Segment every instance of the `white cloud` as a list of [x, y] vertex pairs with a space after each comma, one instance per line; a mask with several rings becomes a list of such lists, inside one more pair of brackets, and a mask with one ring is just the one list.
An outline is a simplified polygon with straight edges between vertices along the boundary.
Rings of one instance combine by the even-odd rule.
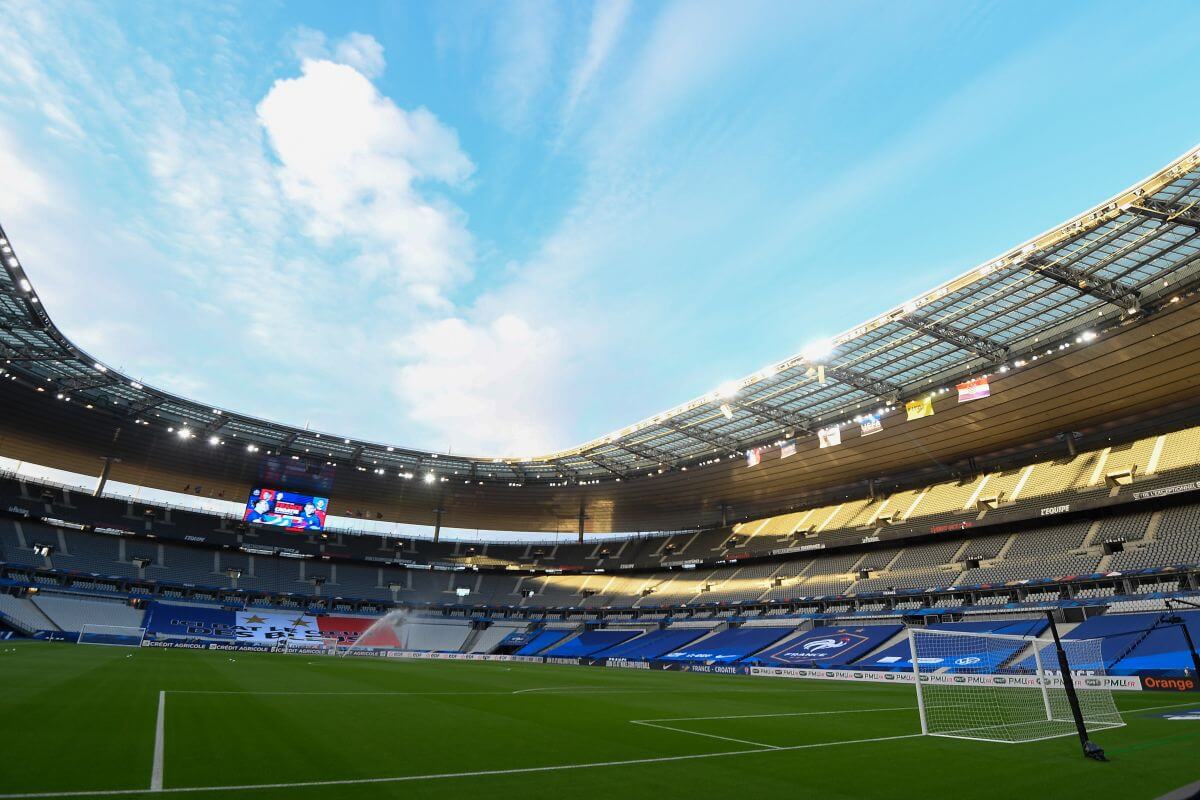
[[386, 66], [383, 47], [373, 36], [353, 31], [335, 45], [334, 56], [338, 62], [352, 67], [367, 77], [373, 79], [382, 76]]
[[506, 314], [479, 324], [455, 316], [429, 324], [393, 344], [394, 352], [414, 360], [397, 372], [396, 391], [407, 404], [409, 418], [443, 435], [448, 449], [465, 442], [474, 453], [499, 453], [520, 456], [543, 452], [556, 444], [562, 425], [563, 385], [554, 385], [566, 377], [559, 369], [564, 355], [563, 344], [552, 329], [534, 326], [518, 315]]
[[462, 211], [447, 200], [424, 190], [431, 183], [462, 186], [475, 167], [460, 148], [456, 133], [425, 108], [406, 111], [384, 96], [356, 69], [333, 61], [304, 61], [300, 78], [278, 80], [257, 107], [258, 118], [280, 163], [279, 178], [285, 197], [305, 212], [306, 232], [324, 244], [339, 236], [353, 237], [362, 248], [379, 247], [396, 285], [413, 289], [414, 296], [427, 303], [440, 304], [439, 291], [466, 277], [474, 248]]

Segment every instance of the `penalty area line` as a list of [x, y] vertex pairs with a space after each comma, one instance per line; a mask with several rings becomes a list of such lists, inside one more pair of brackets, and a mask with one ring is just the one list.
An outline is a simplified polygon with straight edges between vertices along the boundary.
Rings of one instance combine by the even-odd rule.
[[555, 772], [573, 770], [632, 766], [805, 750], [845, 745], [874, 743], [922, 737], [919, 733], [869, 738], [719, 752], [546, 766], [388, 777], [215, 786], [165, 788], [160, 790], [142, 789], [16, 793], [0, 794], [0, 800], [34, 800], [38, 798], [101, 797], [135, 796], [154, 793], [173, 794], [249, 791], [275, 789], [294, 789], [341, 786], [382, 784]]
[[709, 733], [689, 730], [656, 723], [652, 721], [634, 720], [630, 720], [633, 724], [681, 733], [728, 741], [772, 750], [779, 749], [778, 746]]

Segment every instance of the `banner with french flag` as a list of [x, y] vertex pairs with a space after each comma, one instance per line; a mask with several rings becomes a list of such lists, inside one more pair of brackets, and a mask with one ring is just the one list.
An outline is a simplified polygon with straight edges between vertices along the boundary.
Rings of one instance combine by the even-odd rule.
[[335, 638], [342, 644], [353, 644], [377, 620], [373, 618], [330, 615], [319, 617], [297, 611], [286, 612], [275, 610], [236, 610], [214, 606], [198, 606], [153, 602], [149, 604], [145, 625], [149, 633], [169, 637], [190, 638], [262, 644], [275, 644], [285, 640], [295, 643], [319, 643], [322, 639]]
[[237, 640], [265, 644], [273, 644], [284, 640], [300, 643], [320, 643], [322, 636], [316, 616], [296, 612], [285, 612], [261, 610], [236, 611]]
[[959, 403], [967, 402], [988, 397], [990, 394], [990, 388], [988, 380], [986, 376], [966, 381], [957, 385], [958, 397]]

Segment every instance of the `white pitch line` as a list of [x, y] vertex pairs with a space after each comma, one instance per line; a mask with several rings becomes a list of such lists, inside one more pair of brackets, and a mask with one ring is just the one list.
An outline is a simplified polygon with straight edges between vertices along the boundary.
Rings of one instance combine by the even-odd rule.
[[150, 791], [162, 791], [163, 787], [165, 730], [165, 714], [166, 692], [161, 690], [159, 693], [155, 734], [155, 738], [150, 786]]
[[779, 749], [778, 746], [741, 739], [703, 732], [690, 730], [659, 724], [649, 721], [631, 720], [633, 724], [693, 735], [750, 745], [768, 749]]
[[1126, 713], [1173, 708], [1184, 706], [1200, 706], [1200, 702], [1196, 701], [1180, 703], [1173, 704], [1125, 709], [1122, 713]]
[[[269, 789], [294, 789], [316, 787], [380, 784], [538, 773], [583, 769], [631, 766], [758, 754], [776, 753], [854, 744], [862, 744], [916, 738], [923, 734], [911, 734], [850, 740], [844, 740], [768, 748], [707, 753], [561, 765], [405, 776], [296, 782], [194, 787], [178, 787], [162, 789], [161, 793], [196, 793], [250, 791]], [[35, 800], [41, 798], [132, 796], [152, 793], [149, 789], [47, 792], [0, 794], [0, 800]]]
[[616, 689], [606, 686], [576, 686], [572, 687], [545, 687], [521, 689], [512, 691], [511, 694], [520, 694], [538, 692], [573, 691], [598, 691], [619, 692], [628, 691], [645, 692], [654, 690], [628, 690]]
[[[404, 692], [382, 691], [288, 691], [266, 690], [167, 690], [172, 694], [205, 695], [290, 696], [453, 696], [509, 696], [532, 692], [579, 692], [583, 694], [600, 694], [604, 693], [621, 694], [754, 694], [773, 693], [769, 690], [748, 688], [722, 690], [709, 688], [681, 689], [655, 689], [641, 688], [637, 689], [598, 687], [542, 687], [532, 689], [452, 692]], [[777, 690], [788, 694], [815, 693], [825, 693], [843, 690], [796, 690]]]
[[829, 715], [899, 711], [915, 711], [917, 707], [897, 707], [806, 712], [788, 712], [740, 715], [718, 716], [702, 716], [682, 718], [659, 718], [648, 720], [633, 720], [633, 722], [643, 723], [648, 722], [664, 722], [718, 720], [746, 719], [757, 718]]

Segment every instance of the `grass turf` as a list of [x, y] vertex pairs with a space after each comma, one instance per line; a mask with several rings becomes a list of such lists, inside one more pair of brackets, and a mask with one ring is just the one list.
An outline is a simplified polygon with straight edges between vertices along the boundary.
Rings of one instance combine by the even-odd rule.
[[[150, 786], [159, 691], [165, 691], [164, 788], [378, 780], [416, 775], [415, 780], [231, 789], [186, 796], [265, 800], [519, 797], [634, 798], [779, 796], [823, 798], [972, 797], [1153, 798], [1196, 778], [1200, 727], [1162, 719], [1157, 706], [1200, 706], [1174, 694], [1117, 693], [1128, 726], [1095, 736], [1113, 760], [1105, 765], [1084, 760], [1073, 736], [1019, 746], [921, 737], [911, 687], [510, 663], [316, 658], [305, 656], [20, 643], [0, 648], [0, 794], [145, 789]], [[571, 768], [481, 775], [472, 773], [564, 766]]]

